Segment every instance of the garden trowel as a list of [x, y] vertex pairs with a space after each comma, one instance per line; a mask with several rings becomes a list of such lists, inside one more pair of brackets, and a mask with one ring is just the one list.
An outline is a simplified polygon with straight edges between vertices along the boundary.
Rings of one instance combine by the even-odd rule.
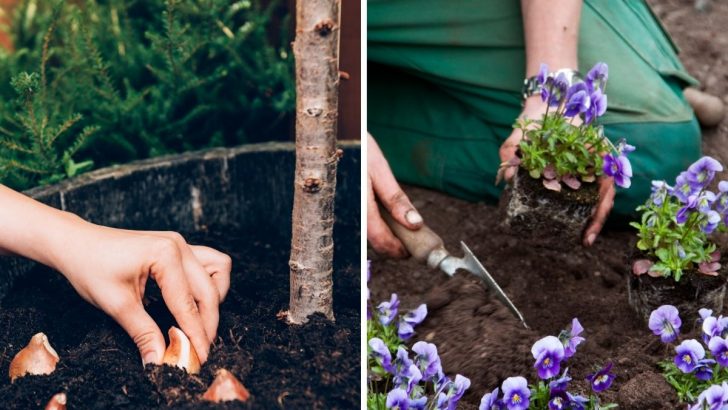
[[462, 269], [475, 275], [489, 288], [494, 291], [496, 296], [524, 326], [528, 328], [523, 316], [497, 283], [463, 241], [460, 242], [464, 255], [461, 259], [450, 254], [445, 248], [442, 239], [426, 225], [415, 231], [410, 230], [395, 221], [387, 211], [380, 208], [380, 212], [393, 233], [397, 236], [414, 259], [421, 262], [425, 262], [431, 268], [441, 270], [452, 277], [458, 269]]

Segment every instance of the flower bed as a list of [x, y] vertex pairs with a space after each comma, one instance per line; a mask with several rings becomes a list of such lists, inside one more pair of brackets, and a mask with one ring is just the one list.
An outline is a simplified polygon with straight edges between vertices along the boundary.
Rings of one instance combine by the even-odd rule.
[[[231, 290], [221, 308], [219, 336], [199, 375], [190, 375], [170, 366], [142, 368], [137, 348], [125, 332], [109, 318], [82, 300], [60, 275], [19, 258], [0, 258], [0, 406], [4, 409], [41, 408], [56, 392], [66, 392], [69, 408], [128, 408], [132, 409], [183, 408], [353, 408], [358, 406], [360, 393], [359, 310], [359, 175], [358, 144], [346, 143], [339, 169], [339, 190], [335, 231], [334, 306], [337, 321], [332, 324], [318, 317], [303, 327], [292, 327], [276, 319], [276, 314], [288, 306], [291, 190], [294, 157], [292, 144], [265, 144], [213, 150], [161, 158], [93, 172], [79, 178], [31, 192], [37, 198], [100, 223], [129, 228], [180, 229], [190, 242], [210, 245], [231, 255], [233, 262]], [[38, 332], [44, 332], [60, 358], [55, 371], [47, 376], [25, 376], [11, 383], [7, 373], [13, 356]], [[200, 400], [220, 368], [229, 370], [244, 383], [251, 396], [250, 401], [213, 405]], [[148, 311], [165, 331], [174, 323], [152, 281], [147, 288]]]
[[636, 238], [633, 230], [605, 231], [592, 249], [585, 250], [577, 247], [568, 252], [556, 251], [550, 246], [560, 238], [535, 238], [514, 236], [500, 225], [496, 208], [457, 200], [434, 192], [406, 187], [407, 192], [433, 230], [441, 233], [447, 247], [456, 249], [457, 242], [464, 239], [523, 313], [532, 330], [523, 329], [502, 304], [488, 295], [481, 284], [465, 275], [459, 274], [452, 278], [424, 267], [412, 261], [396, 261], [372, 257], [372, 278], [369, 285], [374, 302], [388, 300], [391, 293], [396, 292], [400, 299], [400, 310], [405, 312], [425, 302], [428, 309], [427, 319], [416, 328], [417, 336], [411, 340], [436, 344], [445, 374], [453, 378], [458, 373], [470, 379], [471, 386], [460, 402], [460, 408], [477, 408], [483, 395], [500, 386], [507, 377], [521, 375], [533, 380], [535, 373], [531, 348], [534, 342], [548, 335], [555, 335], [576, 316], [585, 329], [583, 336], [588, 340], [579, 347], [579, 353], [569, 360], [570, 391], [586, 394], [591, 390], [585, 378], [599, 366], [611, 361], [616, 378], [610, 390], [603, 392], [603, 403], [616, 402], [622, 409], [662, 409], [679, 408], [675, 391], [664, 379], [657, 364], [665, 358], [665, 349], [628, 305], [626, 288], [628, 259]]

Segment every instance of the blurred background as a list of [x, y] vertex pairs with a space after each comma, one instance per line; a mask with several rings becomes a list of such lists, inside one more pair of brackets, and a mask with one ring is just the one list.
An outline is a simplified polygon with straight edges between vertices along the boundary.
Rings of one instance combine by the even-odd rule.
[[[92, 169], [160, 155], [214, 147], [269, 141], [294, 141], [295, 84], [291, 46], [295, 30], [295, 2], [291, 0], [0, 0], [0, 178], [0, 182], [19, 190], [62, 180]], [[360, 4], [346, 1], [342, 5], [340, 70], [348, 73], [350, 79], [341, 81], [339, 139], [360, 139]]]

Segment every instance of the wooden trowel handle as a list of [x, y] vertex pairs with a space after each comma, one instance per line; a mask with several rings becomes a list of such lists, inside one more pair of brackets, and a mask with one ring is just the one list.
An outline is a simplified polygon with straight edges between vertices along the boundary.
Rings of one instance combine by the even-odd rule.
[[412, 257], [421, 262], [428, 262], [428, 259], [434, 250], [438, 250], [446, 255], [442, 239], [426, 225], [417, 230], [411, 230], [397, 222], [390, 214], [387, 210], [380, 206], [379, 209], [384, 220], [394, 234], [398, 237]]

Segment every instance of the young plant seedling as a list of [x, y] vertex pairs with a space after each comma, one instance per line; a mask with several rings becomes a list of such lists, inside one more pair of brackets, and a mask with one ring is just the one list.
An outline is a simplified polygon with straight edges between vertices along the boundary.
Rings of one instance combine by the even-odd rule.
[[225, 369], [219, 369], [214, 380], [202, 397], [204, 400], [218, 403], [228, 401], [238, 400], [244, 402], [248, 400], [250, 396], [249, 392], [241, 382], [230, 372]]
[[652, 194], [645, 204], [637, 208], [641, 215], [641, 220], [630, 224], [638, 230], [637, 257], [632, 261], [630, 287], [630, 303], [645, 318], [660, 305], [669, 304], [675, 305], [684, 313], [693, 316], [697, 315], [699, 309], [705, 307], [719, 312], [722, 308], [726, 282], [721, 263], [721, 254], [716, 244], [711, 238], [714, 233], [726, 230], [726, 218], [728, 214], [728, 181], [720, 181], [717, 193], [708, 188], [717, 173], [724, 169], [717, 160], [706, 156], [693, 163], [687, 170], [678, 175], [672, 187], [664, 181], [652, 181]]
[[201, 365], [197, 354], [188, 337], [180, 329], [173, 326], [169, 329], [168, 334], [170, 339], [170, 343], [165, 352], [163, 359], [163, 363], [183, 369], [190, 374], [195, 374], [199, 373]]
[[627, 188], [631, 185], [632, 169], [626, 155], [635, 149], [622, 140], [616, 146], [605, 137], [602, 126], [595, 124], [596, 119], [606, 112], [607, 105], [606, 86], [609, 70], [605, 63], [597, 63], [589, 72], [584, 80], [576, 78], [570, 85], [565, 73], [549, 74], [547, 66], [542, 64], [537, 80], [541, 90], [541, 98], [548, 105], [541, 119], [522, 118], [514, 127], [523, 131], [523, 138], [519, 144], [516, 156], [500, 165], [496, 183], [500, 182], [509, 169], [517, 168], [506, 196], [506, 223], [517, 229], [524, 228], [531, 236], [534, 227], [544, 226], [547, 231], [568, 237], [570, 244], [573, 239], [579, 239], [599, 199], [599, 187], [597, 181], [601, 176], [612, 177], [617, 186]]
[[47, 337], [44, 333], [36, 333], [30, 340], [27, 346], [18, 352], [11, 362], [9, 368], [9, 375], [12, 383], [16, 379], [28, 375], [47, 375], [52, 373], [56, 368], [57, 363], [60, 359], [56, 351], [51, 346]]
[[61, 392], [62, 393], [55, 394], [49, 401], [45, 406], [44, 410], [66, 410], [67, 408], [66, 403], [67, 405], [67, 397], [65, 393]]

